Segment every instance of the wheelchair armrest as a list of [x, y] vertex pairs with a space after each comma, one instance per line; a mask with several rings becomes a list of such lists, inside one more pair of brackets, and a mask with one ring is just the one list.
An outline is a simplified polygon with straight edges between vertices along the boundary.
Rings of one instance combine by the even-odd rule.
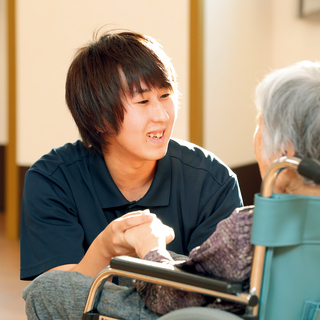
[[202, 294], [212, 296], [242, 304], [252, 307], [258, 305], [258, 297], [253, 293], [242, 292], [243, 287], [242, 283], [232, 282], [220, 280], [205, 276], [198, 275], [184, 271], [175, 267], [156, 262], [152, 262], [125, 256], [120, 256], [111, 259], [110, 266], [102, 270], [97, 276], [93, 282], [89, 292], [84, 312], [83, 319], [95, 319], [86, 316], [94, 317], [96, 314], [96, 310], [103, 286], [109, 277], [114, 276], [122, 276], [161, 285], [167, 286], [178, 289]]
[[253, 307], [258, 304], [258, 298], [254, 292], [245, 293], [243, 289], [243, 283], [214, 278], [214, 277], [195, 274], [185, 271], [173, 266], [155, 262], [143, 260], [126, 256], [119, 256], [111, 259], [110, 265], [110, 269], [119, 271], [121, 276], [126, 276], [131, 278], [140, 280], [188, 291], [216, 297]]
[[154, 277], [159, 279], [177, 282], [205, 289], [231, 294], [236, 294], [242, 292], [243, 286], [241, 282], [235, 282], [226, 280], [222, 280], [207, 276], [190, 273], [173, 266], [155, 262], [143, 260], [126, 256], [119, 256], [111, 259], [110, 266], [113, 269], [121, 270], [147, 276]]

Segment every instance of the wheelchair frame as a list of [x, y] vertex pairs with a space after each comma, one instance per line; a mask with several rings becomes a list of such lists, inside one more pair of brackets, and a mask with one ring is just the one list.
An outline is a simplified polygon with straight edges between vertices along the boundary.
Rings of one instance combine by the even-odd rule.
[[[218, 280], [210, 277], [206, 277], [189, 273], [172, 266], [164, 265], [160, 263], [147, 261], [124, 256], [112, 258], [109, 266], [100, 272], [95, 279], [90, 289], [83, 315], [82, 320], [99, 320], [115, 319], [97, 314], [97, 306], [103, 286], [108, 279], [113, 276], [123, 276], [134, 279], [172, 287], [178, 289], [213, 296], [219, 299], [223, 299], [242, 304], [246, 306], [246, 312], [241, 318], [248, 320], [259, 320], [258, 311], [266, 247], [256, 245], [254, 251], [252, 269], [250, 280], [250, 287], [249, 292], [242, 292], [242, 283]], [[274, 184], [277, 177], [281, 170], [288, 168], [298, 171], [301, 175], [320, 183], [320, 164], [317, 160], [309, 159], [301, 159], [294, 157], [282, 157], [274, 162], [267, 171], [262, 183], [261, 192], [261, 197], [271, 197], [273, 193]]]

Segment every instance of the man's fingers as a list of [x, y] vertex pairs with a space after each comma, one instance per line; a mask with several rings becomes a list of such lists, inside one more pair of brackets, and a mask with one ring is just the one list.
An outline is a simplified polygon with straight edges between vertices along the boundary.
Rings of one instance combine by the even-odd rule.
[[150, 212], [148, 208], [147, 210], [141, 211], [132, 212], [121, 217], [117, 219], [116, 219], [120, 224], [121, 228], [123, 232], [129, 229], [143, 224], [152, 222], [156, 215], [151, 213]]
[[166, 244], [167, 244], [174, 240], [175, 236], [174, 230], [170, 227], [166, 226]]
[[118, 218], [119, 219], [126, 219], [133, 216], [137, 216], [145, 214], [150, 214], [150, 210], [148, 209], [143, 210], [133, 211], [123, 215], [122, 217]]

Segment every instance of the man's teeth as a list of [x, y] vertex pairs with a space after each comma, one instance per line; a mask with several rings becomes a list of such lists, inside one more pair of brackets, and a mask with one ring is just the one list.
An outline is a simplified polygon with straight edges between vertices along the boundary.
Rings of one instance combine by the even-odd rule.
[[153, 133], [147, 135], [152, 138], [157, 139], [161, 138], [163, 135], [163, 133], [151, 134]]

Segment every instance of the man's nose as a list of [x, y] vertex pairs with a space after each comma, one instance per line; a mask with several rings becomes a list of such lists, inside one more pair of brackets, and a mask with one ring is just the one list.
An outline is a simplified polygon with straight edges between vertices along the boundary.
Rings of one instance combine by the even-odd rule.
[[153, 106], [153, 120], [156, 121], [160, 121], [164, 122], [168, 120], [169, 118], [168, 112], [166, 110], [161, 102], [162, 101], [156, 100]]

